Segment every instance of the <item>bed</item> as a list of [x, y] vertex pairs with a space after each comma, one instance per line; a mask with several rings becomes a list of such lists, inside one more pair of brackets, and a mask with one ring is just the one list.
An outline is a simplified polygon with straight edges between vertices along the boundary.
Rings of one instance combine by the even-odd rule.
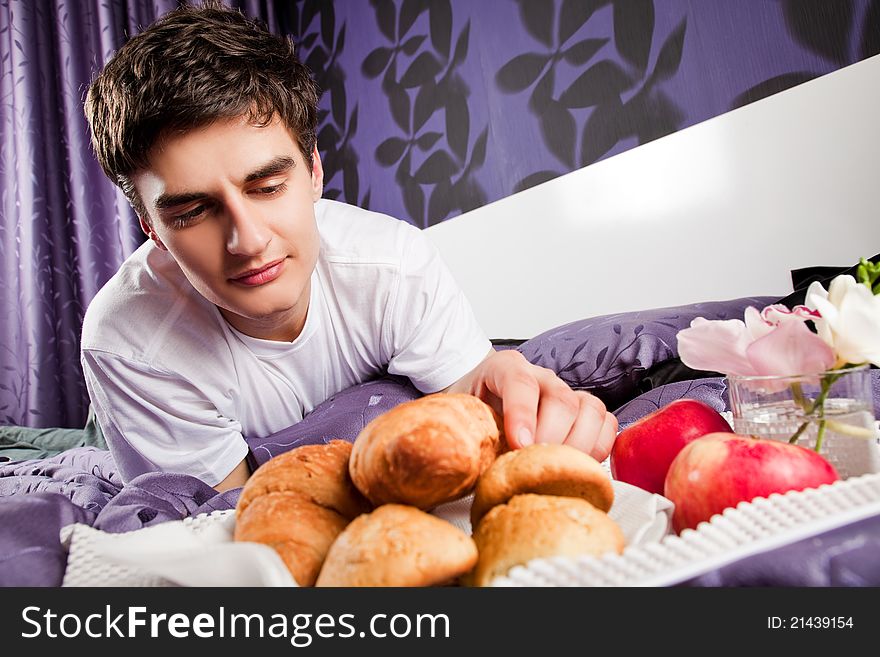
[[[191, 476], [162, 473], [143, 474], [124, 487], [109, 452], [93, 447], [77, 447], [52, 457], [7, 463], [0, 466], [0, 586], [61, 586], [69, 554], [61, 539], [62, 528], [75, 524], [85, 525], [109, 533], [121, 533], [235, 508], [240, 488], [220, 494]], [[760, 307], [776, 300], [773, 296], [758, 296], [606, 315], [575, 321], [549, 330], [519, 344], [499, 344], [496, 348], [516, 348], [533, 363], [555, 370], [571, 387], [590, 391], [602, 398], [617, 416], [622, 428], [676, 398], [699, 398], [723, 413], [729, 409], [724, 378], [686, 370], [677, 361], [675, 334], [697, 316], [713, 319], [738, 318], [749, 305]], [[876, 549], [880, 543], [880, 517], [862, 518], [847, 527], [835, 527], [821, 550], [796, 540], [775, 550], [800, 550], [799, 561], [758, 554], [694, 576], [684, 583], [692, 585], [758, 584], [813, 585], [880, 585], [880, 568], [867, 569], [862, 565], [845, 566], [850, 552], [855, 564], [863, 564], [864, 549]], [[270, 436], [249, 438], [251, 466], [256, 467], [275, 455], [301, 445], [325, 442], [335, 438], [353, 440], [369, 420], [398, 404], [420, 395], [404, 378], [385, 376], [344, 390], [317, 407], [299, 423]], [[873, 369], [874, 400], [880, 399], [880, 378]], [[834, 559], [824, 558], [833, 549]]]
[[[572, 387], [593, 392], [615, 413], [622, 428], [672, 400], [688, 397], [703, 400], [720, 412], [729, 409], [724, 378], [686, 370], [677, 361], [676, 333], [697, 316], [716, 319], [741, 317], [747, 305], [761, 307], [788, 294], [791, 272], [815, 264], [845, 267], [874, 252], [880, 240], [873, 161], [878, 125], [865, 98], [880, 62], [876, 57], [488, 205], [427, 229], [498, 347], [519, 349], [531, 362], [554, 370]], [[69, 562], [60, 529], [77, 523], [112, 534], [233, 509], [239, 490], [219, 494], [191, 476], [144, 474], [123, 487], [109, 452], [93, 447], [78, 447], [49, 458], [0, 464], [0, 586], [59, 586]], [[694, 585], [880, 585], [880, 513], [782, 543], [690, 576], [678, 583]], [[270, 436], [248, 438], [252, 467], [295, 446], [340, 438], [352, 441], [367, 421], [419, 393], [404, 380], [386, 376], [342, 391], [313, 410], [302, 422]], [[878, 370], [871, 370], [876, 418], [880, 416]]]

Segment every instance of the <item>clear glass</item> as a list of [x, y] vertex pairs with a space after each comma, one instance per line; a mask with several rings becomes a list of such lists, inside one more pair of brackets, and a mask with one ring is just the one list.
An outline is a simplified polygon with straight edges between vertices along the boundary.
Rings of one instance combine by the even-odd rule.
[[873, 410], [871, 379], [868, 365], [848, 369], [829, 371], [819, 375], [757, 377], [727, 376], [734, 429], [737, 433], [790, 442], [812, 449], [820, 442], [819, 452], [835, 467], [842, 478], [880, 471], [880, 445]]

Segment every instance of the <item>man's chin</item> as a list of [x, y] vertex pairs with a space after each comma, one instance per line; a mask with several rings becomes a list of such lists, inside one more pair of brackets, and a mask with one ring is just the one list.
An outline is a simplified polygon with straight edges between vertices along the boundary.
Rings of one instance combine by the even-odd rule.
[[292, 340], [298, 335], [304, 325], [305, 313], [287, 303], [242, 304], [220, 307], [220, 312], [229, 324], [241, 332], [252, 337], [279, 340]]

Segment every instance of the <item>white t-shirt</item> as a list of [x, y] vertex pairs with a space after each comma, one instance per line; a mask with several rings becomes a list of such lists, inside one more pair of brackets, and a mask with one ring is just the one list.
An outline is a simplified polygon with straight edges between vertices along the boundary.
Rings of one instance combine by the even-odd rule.
[[292, 342], [267, 341], [246, 336], [229, 325], [217, 309], [194, 289], [171, 256], [148, 241], [129, 257], [88, 306], [83, 326], [82, 359], [85, 379], [98, 420], [124, 480], [155, 470], [190, 474], [213, 486], [223, 480], [248, 453], [243, 436], [264, 437], [291, 425], [333, 394], [384, 372], [406, 376], [425, 394], [446, 388], [475, 367], [490, 351], [490, 343], [436, 249], [418, 229], [393, 218], [324, 199], [315, 205], [321, 250], [311, 280], [310, 303], [303, 332]]

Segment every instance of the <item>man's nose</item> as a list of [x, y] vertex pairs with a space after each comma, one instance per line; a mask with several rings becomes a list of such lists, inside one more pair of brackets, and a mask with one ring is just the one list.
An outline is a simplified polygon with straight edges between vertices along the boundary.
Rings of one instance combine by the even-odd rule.
[[232, 255], [255, 256], [264, 252], [271, 238], [271, 232], [260, 212], [254, 208], [250, 207], [243, 201], [238, 201], [227, 205], [227, 211], [229, 222], [227, 245], [227, 249]]

